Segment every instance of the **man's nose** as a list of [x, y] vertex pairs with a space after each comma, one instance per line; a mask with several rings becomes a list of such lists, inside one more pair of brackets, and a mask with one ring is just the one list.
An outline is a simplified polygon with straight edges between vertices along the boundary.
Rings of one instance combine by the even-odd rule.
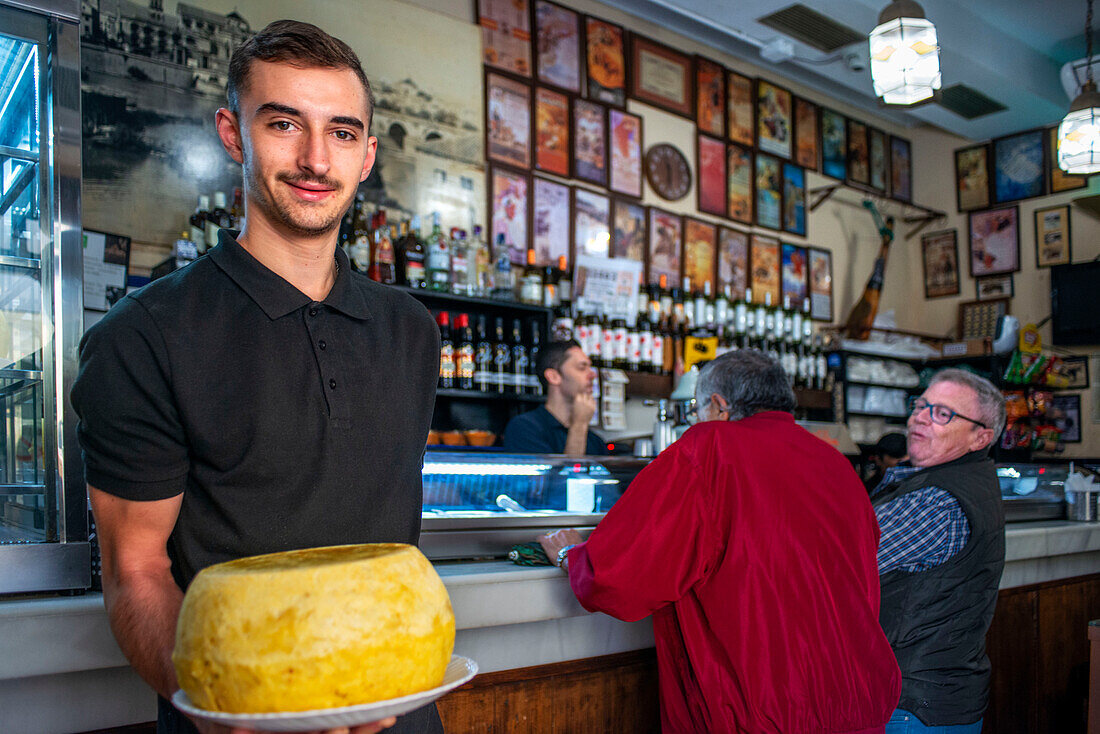
[[318, 176], [326, 175], [330, 167], [330, 162], [327, 136], [323, 133], [307, 132], [302, 141], [298, 163], [300, 167]]

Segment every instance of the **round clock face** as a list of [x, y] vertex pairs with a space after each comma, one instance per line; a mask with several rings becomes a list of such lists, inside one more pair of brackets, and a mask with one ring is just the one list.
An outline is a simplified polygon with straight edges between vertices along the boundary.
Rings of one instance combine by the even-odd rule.
[[671, 144], [663, 143], [650, 147], [645, 156], [645, 169], [646, 177], [650, 185], [660, 197], [672, 201], [683, 198], [689, 191], [692, 179], [691, 171], [687, 160], [682, 152]]

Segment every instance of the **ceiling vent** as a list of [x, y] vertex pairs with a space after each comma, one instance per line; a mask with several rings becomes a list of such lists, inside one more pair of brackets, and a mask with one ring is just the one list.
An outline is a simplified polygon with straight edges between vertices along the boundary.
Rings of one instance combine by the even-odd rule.
[[801, 4], [795, 4], [758, 19], [759, 23], [785, 34], [813, 48], [825, 53], [831, 53], [857, 42], [867, 43], [867, 33], [861, 33]]
[[940, 105], [966, 119], [970, 120], [1007, 109], [1005, 106], [974, 89], [963, 84], [956, 84], [942, 89], [937, 100]]

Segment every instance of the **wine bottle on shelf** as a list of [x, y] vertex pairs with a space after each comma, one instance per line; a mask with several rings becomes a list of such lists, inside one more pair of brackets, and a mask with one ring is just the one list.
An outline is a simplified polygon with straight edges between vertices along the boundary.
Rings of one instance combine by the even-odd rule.
[[450, 288], [451, 254], [449, 241], [441, 226], [440, 213], [436, 211], [432, 213], [433, 223], [432, 230], [425, 245], [428, 288], [438, 292], [448, 292]]
[[603, 328], [599, 317], [591, 313], [586, 316], [588, 327], [588, 342], [585, 351], [593, 366], [598, 368], [605, 366], [603, 362]]
[[443, 389], [453, 388], [455, 384], [455, 371], [456, 373], [454, 344], [450, 322], [450, 317], [448, 311], [441, 311], [437, 317], [437, 323], [439, 327], [441, 340], [439, 387]]
[[845, 324], [844, 333], [849, 339], [865, 340], [869, 337], [877, 311], [884, 279], [884, 272], [890, 245], [893, 238], [894, 218], [889, 216], [884, 224], [873, 206], [869, 206], [874, 217], [881, 239], [881, 245], [869, 280], [860, 299], [852, 309]]
[[406, 286], [416, 289], [425, 289], [427, 285], [427, 276], [425, 264], [426, 254], [424, 244], [420, 236], [420, 216], [414, 216], [409, 225], [407, 235], [403, 238], [400, 250], [403, 267], [403, 281]]
[[229, 209], [230, 227], [235, 230], [240, 230], [243, 224], [245, 212], [243, 201], [243, 192], [241, 187], [235, 187], [233, 202]]
[[450, 236], [451, 258], [451, 270], [450, 274], [451, 292], [457, 295], [472, 296], [474, 292], [472, 277], [476, 272], [476, 262], [472, 262], [471, 253], [464, 231], [456, 227], [451, 229]]
[[710, 282], [706, 281], [703, 285], [702, 289], [697, 288], [694, 293], [692, 325], [696, 328], [705, 328], [707, 325], [707, 302], [710, 297]]
[[541, 302], [543, 307], [553, 309], [558, 305], [557, 285], [560, 279], [560, 275], [554, 267], [547, 265], [542, 270], [542, 289]]
[[510, 301], [515, 301], [515, 281], [513, 271], [511, 266], [509, 249], [505, 242], [504, 233], [499, 233], [496, 237], [493, 252], [495, 266], [493, 283], [492, 298], [499, 300]]
[[614, 368], [622, 370], [627, 369], [628, 356], [627, 331], [626, 320], [622, 318], [617, 318], [612, 321], [612, 363]]
[[457, 330], [457, 337], [455, 347], [455, 379], [458, 389], [471, 390], [475, 387], [474, 376], [476, 367], [475, 360], [475, 347], [472, 329], [469, 322], [469, 314], [461, 313], [456, 317], [455, 326]]
[[635, 322], [635, 326], [626, 326], [626, 369], [637, 372], [640, 368], [641, 350], [641, 321], [645, 316], [640, 316]]
[[483, 298], [489, 297], [493, 288], [493, 261], [489, 246], [483, 235], [482, 227], [476, 224], [473, 229], [473, 236], [470, 243], [470, 248], [474, 262], [473, 269], [475, 276], [473, 286], [474, 295]]
[[541, 346], [541, 332], [537, 321], [532, 321], [532, 334], [531, 345], [528, 356], [528, 372], [527, 376], [528, 394], [539, 396], [543, 394], [542, 385], [538, 378], [537, 369], [538, 357]]
[[650, 365], [649, 370], [651, 373], [659, 375], [663, 373], [665, 343], [663, 330], [660, 322], [652, 324], [652, 335], [650, 347]]
[[384, 284], [392, 284], [396, 282], [395, 261], [391, 230], [386, 221], [386, 211], [380, 208], [376, 215], [376, 219], [371, 246], [371, 262], [368, 274], [371, 279]]
[[659, 294], [660, 314], [659, 320], [663, 321], [672, 316], [673, 306], [673, 295], [668, 286], [668, 279], [666, 273], [659, 276], [658, 290]]
[[486, 316], [479, 314], [477, 322], [477, 341], [475, 349], [475, 366], [474, 379], [475, 389], [484, 392], [489, 392], [494, 383], [494, 377], [493, 346], [489, 339]]
[[349, 251], [349, 257], [352, 268], [360, 272], [367, 273], [370, 266], [371, 238], [372, 222], [367, 219], [368, 215], [364, 201], [360, 200], [354, 222]]
[[572, 295], [573, 286], [572, 275], [567, 266], [567, 257], [563, 255], [558, 257], [558, 269], [561, 273], [558, 284], [558, 297], [559, 303], [571, 313]]
[[516, 318], [512, 320], [512, 363], [511, 392], [523, 395], [526, 391], [526, 382], [529, 375], [529, 356], [523, 340], [520, 319]]
[[511, 364], [512, 351], [505, 335], [503, 317], [496, 317], [495, 322], [493, 352], [494, 378], [493, 387], [497, 393], [502, 394], [510, 392], [511, 378], [512, 373]]
[[541, 271], [536, 264], [536, 254], [534, 248], [528, 248], [526, 255], [526, 263], [521, 280], [520, 291], [520, 301], [525, 304], [540, 305], [542, 301], [543, 291], [543, 277]]
[[216, 191], [214, 195], [214, 207], [208, 214], [205, 221], [205, 239], [208, 250], [218, 244], [218, 233], [221, 229], [231, 227], [230, 213], [226, 210], [226, 194], [222, 191]]
[[601, 365], [606, 368], [611, 368], [615, 367], [615, 330], [610, 318], [605, 314], [601, 314], [600, 319], [601, 336], [600, 353]]
[[640, 314], [637, 326], [637, 355], [636, 360], [637, 366], [631, 368], [642, 372], [653, 373], [653, 357], [652, 352], [654, 339], [653, 328], [649, 318], [647, 311]]
[[199, 252], [203, 253], [207, 251], [206, 234], [206, 219], [209, 213], [210, 201], [209, 196], [205, 195], [199, 195], [196, 210], [189, 216], [189, 239], [194, 242]]

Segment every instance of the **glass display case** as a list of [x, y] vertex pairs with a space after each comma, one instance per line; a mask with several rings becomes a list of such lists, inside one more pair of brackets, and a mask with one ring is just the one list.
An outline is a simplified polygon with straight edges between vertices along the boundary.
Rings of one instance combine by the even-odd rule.
[[1035, 464], [1013, 463], [997, 465], [997, 473], [1002, 495], [1006, 522], [1052, 519], [1061, 519], [1065, 517], [1065, 482], [1073, 468], [1072, 464]]
[[78, 39], [79, 3], [43, 0], [0, 1], [0, 425], [0, 593], [87, 588], [90, 576], [87, 501], [67, 396], [75, 370], [81, 327], [80, 129], [79, 44]]
[[512, 545], [533, 540], [540, 532], [564, 527], [574, 527], [585, 536], [621, 495], [649, 460], [629, 457], [577, 457], [486, 452], [433, 451], [426, 453], [423, 471], [424, 505], [420, 546], [430, 559], [504, 558]]

